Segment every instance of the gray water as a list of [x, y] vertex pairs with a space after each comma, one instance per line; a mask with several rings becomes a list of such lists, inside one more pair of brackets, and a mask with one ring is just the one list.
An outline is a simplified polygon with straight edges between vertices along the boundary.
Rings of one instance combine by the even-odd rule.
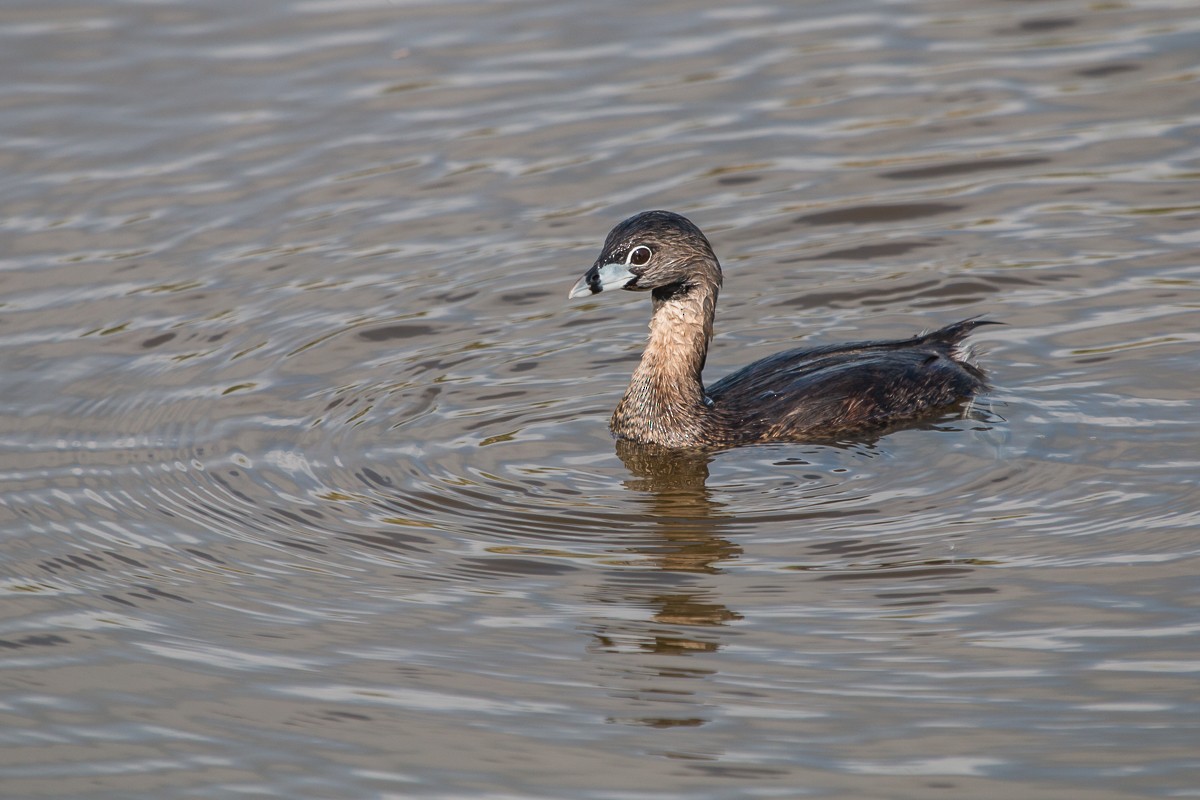
[[[1197, 411], [1200, 275], [1200, 17], [1192, 1], [617, 3], [336, 0], [183, 3], [19, 0], [0, 7], [0, 327], [4, 380], [0, 398], [0, 793], [6, 798], [684, 798], [1105, 798], [1200, 796], [1200, 428]], [[565, 300], [614, 222], [647, 207], [684, 212], [706, 230], [727, 270], [708, 379], [783, 347], [900, 335], [978, 314], [1008, 323], [974, 336], [997, 390], [973, 412], [843, 446], [782, 444], [665, 460], [618, 452], [605, 426], [640, 351], [650, 310], [643, 294]]]

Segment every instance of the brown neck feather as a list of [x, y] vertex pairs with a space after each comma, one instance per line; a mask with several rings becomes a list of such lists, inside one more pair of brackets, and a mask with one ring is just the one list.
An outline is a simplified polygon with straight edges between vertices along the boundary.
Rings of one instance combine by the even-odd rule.
[[675, 447], [700, 444], [705, 436], [705, 421], [708, 414], [701, 377], [711, 336], [719, 287], [716, 281], [707, 280], [683, 287], [665, 287], [654, 291], [654, 310], [650, 323], [649, 339], [641, 360], [633, 375], [630, 385], [615, 411], [612, 420], [612, 429], [618, 437]]

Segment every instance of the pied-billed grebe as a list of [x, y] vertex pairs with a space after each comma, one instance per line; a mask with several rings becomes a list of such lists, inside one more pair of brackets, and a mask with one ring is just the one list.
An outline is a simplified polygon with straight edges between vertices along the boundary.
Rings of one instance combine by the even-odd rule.
[[988, 388], [982, 370], [971, 362], [962, 341], [972, 329], [989, 322], [971, 319], [904, 340], [861, 342], [786, 351], [761, 359], [731, 374], [706, 389], [701, 378], [712, 333], [716, 302], [722, 282], [721, 267], [704, 233], [685, 217], [666, 211], [648, 211], [621, 222], [608, 235], [599, 258], [569, 292], [570, 299], [615, 288], [651, 292], [653, 307], [648, 343], [628, 389], [614, 411], [610, 427], [617, 438], [672, 448], [712, 448], [759, 442], [820, 440], [861, 434], [953, 404]]

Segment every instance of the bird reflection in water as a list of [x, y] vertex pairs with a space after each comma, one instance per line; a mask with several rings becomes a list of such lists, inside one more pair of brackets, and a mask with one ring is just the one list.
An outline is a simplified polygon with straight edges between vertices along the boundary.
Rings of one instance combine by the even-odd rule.
[[[632, 663], [622, 660], [620, 673], [609, 689], [612, 694], [644, 713], [611, 716], [609, 722], [657, 728], [697, 727], [710, 721], [691, 681], [712, 677], [718, 670], [704, 658], [717, 652], [731, 634], [729, 624], [743, 617], [720, 601], [714, 578], [723, 572], [723, 565], [740, 557], [742, 549], [721, 534], [732, 524], [706, 486], [712, 455], [701, 452], [670, 451], [619, 440], [615, 449], [631, 476], [623, 483], [645, 507], [645, 517], [655, 523], [654, 538], [633, 547], [641, 563], [651, 562], [655, 570], [621, 570], [606, 584], [600, 601], [651, 610], [648, 619], [606, 617], [593, 632], [592, 653], [639, 656]], [[686, 662], [673, 657], [689, 656]]]

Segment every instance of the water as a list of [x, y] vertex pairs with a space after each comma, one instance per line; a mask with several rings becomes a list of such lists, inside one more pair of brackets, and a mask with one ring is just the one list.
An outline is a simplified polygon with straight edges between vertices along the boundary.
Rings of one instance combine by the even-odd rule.
[[[25, 3], [0, 8], [2, 90], [0, 507], [0, 778], [5, 798], [335, 797], [339, 798], [1176, 797], [1200, 794], [1200, 522], [1197, 408], [1200, 20], [1190, 2], [657, 4], [323, 2]], [[564, 299], [616, 220], [655, 206], [685, 212], [707, 231], [727, 269], [709, 378], [788, 345], [902, 335], [978, 313], [1009, 323], [975, 335], [998, 389], [975, 414], [844, 446], [774, 445], [666, 461], [617, 450], [605, 426], [640, 349], [649, 308], [641, 295]]]

